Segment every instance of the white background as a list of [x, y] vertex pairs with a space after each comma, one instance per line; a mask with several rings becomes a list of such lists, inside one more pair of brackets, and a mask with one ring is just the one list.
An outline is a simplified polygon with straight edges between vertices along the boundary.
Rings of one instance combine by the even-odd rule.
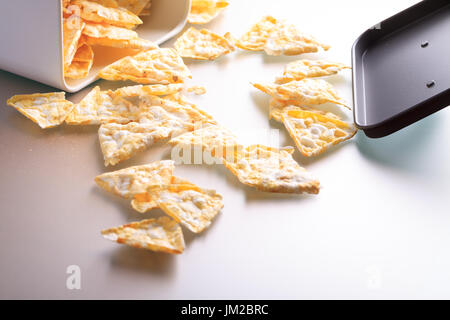
[[[142, 216], [132, 211], [127, 203], [98, 190], [93, 183], [93, 177], [104, 171], [95, 130], [87, 131], [80, 137], [74, 128], [42, 134], [35, 131], [21, 132], [16, 120], [9, 124], [21, 143], [2, 142], [2, 155], [12, 162], [13, 152], [19, 148], [31, 148], [32, 160], [24, 159], [7, 170], [25, 179], [24, 165], [41, 171], [40, 178], [57, 175], [50, 193], [37, 192], [45, 179], [28, 178], [23, 188], [29, 194], [28, 201], [34, 201], [36, 209], [20, 219], [21, 203], [4, 207], [18, 209], [2, 213], [9, 225], [1, 225], [2, 258], [0, 279], [0, 297], [82, 298], [123, 298], [198, 299], [233, 298], [244, 299], [285, 298], [450, 298], [450, 209], [450, 128], [450, 110], [444, 110], [385, 139], [370, 140], [361, 132], [352, 140], [315, 159], [303, 159], [297, 151], [294, 158], [320, 179], [323, 188], [318, 196], [291, 196], [260, 193], [238, 183], [237, 179], [220, 166], [177, 166], [176, 174], [206, 188], [214, 188], [224, 196], [225, 207], [207, 232], [196, 237], [185, 230], [186, 250], [181, 256], [169, 256], [126, 247], [102, 239], [99, 233], [101, 229], [152, 216], [155, 212]], [[350, 64], [350, 50], [355, 39], [367, 28], [417, 2], [409, 0], [386, 1], [334, 0], [297, 1], [279, 0], [236, 0], [207, 28], [222, 34], [228, 31], [238, 37], [265, 14], [287, 19], [304, 31], [331, 45], [330, 52], [302, 56], [310, 58], [323, 57]], [[269, 57], [264, 54], [239, 51], [214, 62], [198, 62], [186, 61], [194, 76], [192, 83], [206, 86], [207, 95], [192, 98], [223, 125], [236, 132], [244, 143], [261, 142], [278, 146], [265, 135], [270, 129], [280, 129], [280, 146], [294, 145], [280, 124], [267, 121], [269, 97], [250, 86], [249, 81], [269, 81], [281, 73], [284, 65], [299, 57]], [[169, 148], [161, 145], [118, 167], [119, 168], [170, 157]], [[82, 290], [70, 291], [65, 288], [65, 268], [71, 264], [80, 265], [82, 272]], [[351, 73], [347, 71], [329, 79], [339, 90], [347, 101], [351, 102]], [[40, 152], [38, 142], [49, 141], [50, 152]], [[39, 164], [50, 160], [54, 162], [52, 169], [44, 170]], [[12, 109], [8, 114], [9, 119], [21, 116]], [[52, 205], [55, 196], [67, 204]], [[81, 99], [86, 92], [73, 96], [74, 101]], [[17, 230], [26, 230], [26, 235], [18, 237]], [[248, 134], [249, 130], [257, 132], [258, 138]], [[71, 150], [73, 157], [67, 157], [66, 150]]]

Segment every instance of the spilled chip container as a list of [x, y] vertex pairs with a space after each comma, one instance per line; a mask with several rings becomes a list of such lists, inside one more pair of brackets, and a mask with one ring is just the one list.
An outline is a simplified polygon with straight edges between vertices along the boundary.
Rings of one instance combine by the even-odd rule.
[[[63, 63], [62, 0], [15, 0], [13, 1], [0, 1], [0, 42], [2, 46], [0, 50], [0, 69], [2, 69], [68, 92], [75, 92], [80, 90], [95, 81], [100, 70], [107, 65], [135, 51], [98, 46], [94, 48], [95, 57], [93, 66], [87, 78], [78, 80], [65, 79]], [[181, 31], [185, 25], [190, 8], [190, 0], [152, 0], [150, 16], [142, 18], [143, 22], [136, 30], [141, 38], [160, 44], [171, 38]]]
[[380, 23], [363, 33], [355, 42], [352, 51], [354, 118], [357, 127], [365, 132], [368, 137], [377, 138], [388, 135], [450, 105], [450, 0], [425, 0]]

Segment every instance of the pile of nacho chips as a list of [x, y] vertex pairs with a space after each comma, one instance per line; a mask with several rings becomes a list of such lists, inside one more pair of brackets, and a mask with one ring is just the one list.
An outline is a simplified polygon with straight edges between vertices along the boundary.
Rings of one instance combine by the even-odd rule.
[[[147, 40], [141, 39], [133, 29], [142, 22], [138, 16], [149, 14], [150, 0], [103, 0], [87, 1], [64, 1], [64, 64], [66, 77], [76, 79], [87, 77], [94, 58], [92, 47], [97, 45], [138, 49], [136, 54], [124, 57], [103, 69], [99, 75], [103, 79], [113, 81], [133, 81], [135, 85], [122, 86], [114, 90], [103, 90], [97, 85], [77, 105], [65, 99], [65, 92], [13, 96], [6, 102], [44, 129], [64, 124], [74, 126], [99, 125], [98, 136], [105, 166], [114, 166], [131, 158], [158, 143], [166, 142], [173, 148], [171, 153], [190, 157], [192, 149], [213, 163], [222, 165], [244, 185], [264, 192], [302, 194], [319, 194], [320, 182], [293, 159], [294, 147], [274, 148], [258, 144], [242, 145], [237, 136], [185, 97], [184, 93], [205, 94], [206, 88], [197, 85], [188, 87], [185, 82], [193, 76], [181, 57], [205, 60], [213, 60], [234, 51], [236, 46], [244, 50], [263, 51], [271, 55], [290, 55], [327, 50], [328, 46], [299, 31], [292, 25], [269, 16], [263, 18], [237, 41], [228, 33], [222, 36], [206, 29], [198, 30], [192, 27], [179, 37], [173, 48], [160, 48]], [[102, 235], [107, 239], [134, 247], [175, 254], [181, 254], [185, 248], [183, 228], [197, 235], [207, 229], [224, 206], [222, 196], [214, 190], [201, 187], [174, 174], [175, 162], [171, 160], [163, 160], [102, 174], [95, 178], [95, 182], [104, 190], [129, 201], [132, 208], [141, 214], [159, 208], [165, 215], [103, 230]], [[332, 76], [349, 67], [343, 64], [324, 60], [302, 60], [289, 63], [281, 76], [272, 83], [252, 83], [257, 88], [271, 96], [269, 117], [284, 124], [301, 154], [307, 157], [318, 155], [330, 147], [354, 136], [357, 129], [334, 113], [325, 111], [318, 106], [329, 103], [349, 107], [331, 84], [317, 77]], [[229, 5], [227, 1], [193, 0], [189, 19], [191, 23], [208, 23]]]
[[63, 0], [63, 42], [64, 64], [64, 76], [68, 79], [82, 79], [87, 77], [92, 67], [94, 60], [93, 46], [103, 46], [119, 48], [127, 48], [141, 50], [156, 47], [152, 42], [139, 38], [138, 34], [132, 30], [137, 26], [143, 23], [139, 16], [148, 15], [151, 3], [149, 0]]

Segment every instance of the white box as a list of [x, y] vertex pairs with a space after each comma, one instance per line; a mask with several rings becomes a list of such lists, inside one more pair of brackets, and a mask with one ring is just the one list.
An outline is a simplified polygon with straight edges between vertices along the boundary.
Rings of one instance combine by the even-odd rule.
[[[61, 0], [0, 0], [0, 69], [2, 69], [68, 92], [75, 92], [80, 90], [96, 80], [100, 69], [131, 52], [129, 50], [103, 47], [94, 48], [95, 55], [94, 64], [88, 77], [81, 80], [64, 79], [63, 63], [62, 20]], [[144, 23], [136, 29], [140, 37], [160, 44], [174, 36], [182, 30], [186, 23], [190, 7], [190, 0], [152, 0], [151, 15], [142, 19]]]

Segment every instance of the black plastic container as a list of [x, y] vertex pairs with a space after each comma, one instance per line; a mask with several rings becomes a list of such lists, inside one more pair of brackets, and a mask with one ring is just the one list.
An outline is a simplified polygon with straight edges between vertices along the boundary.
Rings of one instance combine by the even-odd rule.
[[355, 123], [359, 129], [363, 130], [368, 137], [377, 138], [388, 135], [450, 105], [450, 0], [425, 0], [412, 7], [384, 21], [363, 33], [356, 41], [352, 50], [354, 117]]

